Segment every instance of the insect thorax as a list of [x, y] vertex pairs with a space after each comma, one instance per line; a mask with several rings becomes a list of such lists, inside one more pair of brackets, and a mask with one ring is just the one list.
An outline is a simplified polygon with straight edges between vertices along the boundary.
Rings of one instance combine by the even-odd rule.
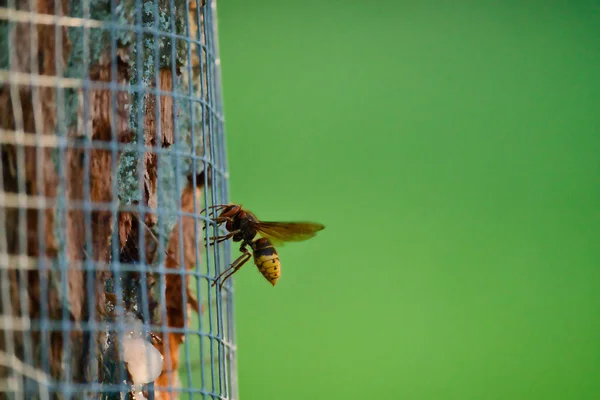
[[251, 221], [245, 218], [238, 221], [238, 228], [240, 231], [241, 239], [249, 243], [253, 240], [257, 233], [257, 232], [253, 225]]

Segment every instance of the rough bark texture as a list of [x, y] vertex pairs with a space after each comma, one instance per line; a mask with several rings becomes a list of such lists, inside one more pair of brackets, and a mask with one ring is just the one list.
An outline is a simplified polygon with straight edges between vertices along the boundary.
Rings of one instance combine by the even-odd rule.
[[[191, 72], [186, 68], [182, 68], [182, 82], [181, 86], [185, 89], [185, 93], [191, 86], [194, 98], [200, 99], [207, 104], [211, 104], [212, 98], [211, 83], [208, 78], [208, 62], [206, 29], [208, 29], [205, 22], [205, 13], [204, 8], [198, 8], [198, 3], [194, 0], [189, 1], [189, 2], [189, 11], [188, 22], [190, 31], [189, 36], [200, 41], [201, 45], [195, 44], [191, 45]], [[190, 107], [188, 104], [184, 109], [192, 109], [191, 113], [195, 115], [195, 122], [192, 127], [192, 121], [187, 120], [186, 129], [196, 134], [195, 149], [196, 154], [211, 158], [210, 150], [211, 124], [205, 123], [209, 119], [210, 111], [206, 106], [198, 102], [193, 102]], [[205, 1], [200, 1], [200, 6], [205, 7]], [[182, 117], [189, 118], [189, 114]]]
[[[128, 121], [129, 117], [127, 110], [130, 104], [130, 94], [122, 91], [116, 93], [116, 105], [112, 99], [113, 95], [110, 90], [90, 90], [89, 97], [90, 115], [92, 130], [92, 149], [88, 154], [90, 165], [89, 177], [84, 176], [83, 150], [71, 157], [70, 170], [79, 175], [70, 177], [67, 185], [72, 191], [70, 198], [84, 198], [83, 183], [89, 179], [90, 185], [90, 199], [93, 204], [112, 202], [116, 195], [113, 191], [114, 167], [117, 163], [119, 153], [114, 154], [109, 150], [97, 148], [94, 143], [109, 143], [113, 138], [112, 125], [116, 126], [115, 139], [119, 142], [127, 142], [132, 139]], [[112, 211], [94, 210], [91, 214], [91, 228], [92, 254], [86, 254], [96, 263], [107, 265], [111, 260], [111, 236], [114, 230]], [[87, 288], [89, 293], [95, 293], [95, 299], [88, 299], [94, 302], [98, 317], [106, 314], [105, 284], [110, 275], [109, 271], [102, 269], [89, 273], [94, 275], [91, 280], [94, 287]], [[100, 62], [90, 67], [90, 79], [101, 82], [111, 82], [111, 61], [108, 56], [100, 57]], [[117, 65], [117, 80], [120, 85], [129, 82], [129, 67], [119, 55], [115, 61]], [[68, 214], [68, 222], [78, 231], [86, 225], [83, 212], [72, 213]], [[85, 234], [75, 235], [79, 240], [74, 241], [79, 249], [83, 249], [86, 238]], [[77, 125], [80, 130], [85, 124], [90, 125], [88, 121], [84, 120], [80, 102], [79, 116], [84, 122]], [[102, 363], [101, 351], [95, 350], [91, 357], [101, 356], [99, 362]], [[100, 380], [104, 369], [99, 366]], [[79, 97], [81, 100], [86, 93], [80, 92]], [[77, 134], [85, 134], [81, 129]], [[113, 113], [113, 105], [117, 112]], [[98, 337], [96, 343], [102, 339]]]
[[[42, 310], [52, 319], [60, 319], [63, 311], [60, 298], [65, 295], [52, 290], [58, 283], [55, 276], [47, 271], [27, 271], [16, 265], [8, 265], [9, 269], [0, 275], [4, 287], [6, 279], [10, 288], [8, 299], [0, 299], [2, 316], [26, 317], [32, 320], [39, 319]], [[56, 197], [58, 179], [52, 157], [52, 150], [4, 143], [2, 147], [2, 180], [4, 192], [20, 193], [31, 196], [40, 195], [52, 198]], [[40, 135], [54, 135], [56, 126], [56, 89], [49, 87], [36, 87], [25, 85], [11, 89], [9, 85], [3, 84], [0, 88], [0, 123], [2, 128], [10, 131], [21, 130], [27, 133], [36, 133], [36, 127]], [[37, 67], [38, 73], [51, 76], [56, 74], [56, 63], [64, 65], [69, 51], [70, 45], [63, 28], [62, 59], [56, 60], [57, 48], [54, 26], [38, 25], [32, 29], [29, 23], [17, 23], [8, 36], [10, 47], [13, 51], [9, 68], [12, 72], [32, 73], [32, 65]], [[0, 228], [6, 235], [6, 248], [0, 249], [11, 255], [27, 255], [33, 257], [56, 257], [57, 245], [54, 233], [55, 212], [51, 207], [46, 210], [26, 209], [25, 233], [19, 223], [19, 209], [15, 207], [5, 207], [6, 225]], [[0, 349], [7, 352], [13, 350], [16, 357], [40, 367], [40, 344], [48, 346], [49, 372], [51, 376], [58, 378], [62, 375], [62, 335], [55, 331], [47, 335], [35, 330], [26, 333], [15, 326], [6, 325], [0, 332]], [[69, 299], [81, 300], [83, 287], [74, 287], [80, 280], [80, 274], [68, 274]], [[37, 0], [37, 13], [55, 14], [55, 0]], [[41, 277], [48, 286], [48, 298], [41, 298], [40, 285]], [[80, 316], [82, 311], [80, 300], [71, 310], [71, 317]], [[17, 1], [16, 8], [22, 10], [29, 10], [29, 1]], [[38, 46], [34, 51], [35, 60], [29, 50], [32, 37], [37, 40]], [[0, 379], [5, 378], [9, 371], [0, 366]], [[57, 7], [64, 12], [66, 5], [64, 0]], [[32, 350], [25, 354], [25, 346], [31, 346]], [[49, 268], [50, 262], [47, 258], [45, 266]], [[43, 238], [43, 249], [39, 241]], [[14, 348], [10, 345], [14, 341]]]
[[[156, 105], [157, 100], [155, 95], [149, 94], [146, 100], [146, 113], [144, 133], [147, 145], [154, 146], [159, 146], [165, 148], [170, 147], [173, 143], [174, 128], [173, 97], [169, 96], [159, 96], [158, 113]], [[157, 196], [156, 189], [157, 177], [158, 155], [153, 152], [148, 152], [144, 154], [145, 171], [144, 172], [144, 188], [148, 206], [154, 210], [157, 206]], [[161, 69], [159, 72], [159, 87], [161, 91], [170, 92], [173, 90], [173, 79], [171, 69]], [[156, 214], [147, 214], [145, 221], [148, 226], [153, 227], [156, 223], [157, 219]], [[155, 121], [159, 116], [161, 121]]]
[[[143, 234], [146, 245], [144, 258], [146, 263], [152, 258], [150, 248], [156, 245], [150, 231], [157, 223], [157, 214], [153, 212], [146, 213], [142, 224], [138, 215], [123, 211], [119, 215], [119, 241], [121, 245], [121, 261], [129, 263], [138, 263], [142, 261], [141, 249], [138, 248], [139, 236]], [[174, 119], [173, 110], [173, 98], [169, 96], [159, 96], [160, 120], [157, 124], [156, 96], [148, 93], [145, 100], [144, 141], [145, 146], [160, 147], [169, 147], [173, 142]], [[143, 196], [142, 201], [144, 206], [154, 210], [157, 206], [158, 155], [154, 152], [145, 152], [143, 156], [144, 166]], [[139, 291], [132, 286], [139, 286], [140, 277], [138, 273], [133, 272], [126, 274], [126, 280], [125, 296], [127, 302], [136, 303], [140, 302]], [[172, 91], [172, 80], [171, 69], [159, 71], [159, 89], [165, 91]], [[158, 300], [150, 296], [150, 316], [154, 315]]]
[[[169, 96], [159, 96], [160, 120], [158, 124], [158, 135], [157, 137], [156, 108], [156, 95], [147, 93], [145, 103], [144, 112], [145, 116], [144, 123], [144, 145], [152, 146], [170, 147], [173, 142], [174, 121], [173, 108], [173, 98]], [[153, 152], [145, 152], [143, 156], [144, 168], [143, 197], [142, 204], [152, 209], [157, 209], [157, 192], [156, 194], [158, 171], [158, 155]], [[121, 248], [125, 247], [128, 239], [138, 240], [137, 235], [132, 235], [132, 221], [135, 217], [130, 212], [122, 212], [119, 216], [119, 237]], [[159, 73], [159, 85], [160, 90], [169, 92], [173, 90], [171, 69], [162, 69]], [[148, 228], [155, 227], [157, 220], [157, 213], [146, 213], [144, 222]]]
[[[128, 212], [121, 212], [119, 216], [119, 241], [121, 245], [121, 261], [132, 264], [136, 264], [143, 261], [141, 252], [144, 251], [144, 258], [146, 263], [153, 261], [155, 250], [157, 246], [155, 237], [151, 232], [157, 221], [157, 214], [153, 212], [147, 213], [141, 222], [138, 215]], [[159, 96], [157, 114], [157, 97], [150, 93], [145, 96], [144, 142], [146, 146], [167, 148], [173, 144], [174, 126], [175, 120], [173, 98], [169, 96]], [[148, 292], [148, 305], [142, 304], [140, 273], [134, 272], [124, 274], [124, 297], [126, 310], [136, 303], [148, 308], [151, 323], [160, 325], [160, 317], [159, 306], [154, 277], [149, 274], [145, 276]], [[143, 195], [142, 199], [143, 205], [153, 210], [157, 208], [158, 155], [154, 152], [145, 152], [143, 155], [144, 167]], [[173, 90], [173, 80], [171, 69], [160, 69], [159, 74], [159, 87], [161, 91], [169, 92]], [[139, 249], [139, 235], [144, 235], [145, 249]], [[167, 286], [167, 296], [171, 289]], [[157, 122], [157, 115], [161, 117]]]
[[[64, 317], [60, 297], [68, 298], [68, 314], [71, 321], [77, 324], [90, 318], [90, 305], [104, 313], [104, 284], [107, 272], [97, 271], [89, 280], [82, 268], [70, 267], [85, 258], [85, 212], [69, 207], [69, 202], [86, 200], [84, 182], [89, 182], [89, 199], [92, 203], [113, 201], [112, 174], [113, 156], [109, 150], [94, 149], [94, 143], [112, 140], [111, 120], [113, 107], [110, 90], [80, 90], [75, 94], [78, 100], [77, 125], [66, 131], [69, 143], [88, 144], [92, 150], [68, 147], [62, 154], [53, 153], [56, 149], [31, 146], [2, 145], [2, 178], [5, 191], [31, 195], [41, 195], [60, 204], [58, 188], [62, 185], [68, 209], [64, 224], [58, 220], [55, 207], [50, 206], [46, 211], [27, 209], [26, 245], [19, 242], [18, 208], [7, 208], [6, 230], [8, 254], [18, 255], [26, 247], [26, 254], [34, 257], [43, 256], [42, 251], [51, 259], [57, 256], [59, 248], [56, 238], [56, 221], [63, 227], [63, 241], [66, 247], [67, 277], [45, 272], [31, 271], [26, 274], [12, 269], [6, 277], [11, 281], [11, 304], [3, 304], [2, 313], [27, 316], [33, 320], [40, 319], [40, 310], [44, 310], [51, 321], [59, 321]], [[18, 130], [33, 134], [40, 128], [39, 134], [55, 135], [58, 129], [56, 88], [52, 87], [21, 86], [16, 97], [7, 84], [0, 87], [0, 122], [3, 128], [11, 131]], [[28, 24], [17, 24], [13, 34], [9, 38], [9, 44], [16, 57], [12, 57], [10, 67], [13, 72], [32, 73], [29, 48], [32, 35], [37, 36], [38, 46], [37, 52], [38, 72], [43, 75], [56, 76], [56, 39], [55, 26], [36, 24], [34, 30]], [[91, 211], [92, 254], [88, 254], [89, 258], [106, 263], [110, 261], [111, 212], [107, 211]], [[84, 346], [85, 337], [82, 331], [75, 328], [70, 332], [71, 351], [71, 377], [76, 382], [86, 382], [89, 378], [87, 368], [89, 343]], [[50, 375], [59, 380], [65, 378], [61, 364], [63, 355], [62, 334], [55, 332], [50, 335]], [[117, 140], [126, 141], [130, 139], [126, 107], [129, 103], [129, 93], [118, 92], [116, 107]], [[98, 81], [110, 82], [110, 59], [106, 57], [90, 67], [90, 79]], [[37, 13], [56, 15], [54, 0], [37, 0]], [[62, 71], [69, 57], [70, 43], [66, 28], [62, 30]], [[31, 338], [36, 365], [40, 365], [39, 354], [42, 334], [34, 331]], [[128, 82], [128, 68], [119, 58], [117, 71], [119, 84]], [[29, 294], [27, 310], [20, 310], [19, 286], [26, 287]], [[23, 338], [15, 334], [16, 355], [23, 360]], [[47, 285], [48, 299], [41, 299], [40, 276], [43, 272]], [[84, 121], [83, 96], [88, 96], [89, 116]], [[44, 250], [38, 242], [40, 226], [44, 229]], [[19, 168], [18, 161], [21, 148], [24, 154], [24, 171]], [[29, 10], [29, 2], [20, 0], [17, 9]], [[90, 171], [86, 177], [84, 158], [89, 157]], [[60, 293], [62, 279], [66, 279], [67, 293]], [[66, 14], [67, 0], [61, 2], [62, 14]], [[20, 190], [19, 180], [24, 181], [25, 193]], [[59, 170], [64, 175], [64, 182], [59, 181]], [[6, 340], [0, 340], [0, 345], [5, 349]], [[88, 293], [96, 294], [95, 301]], [[88, 287], [87, 282], [93, 282], [93, 287]]]
[[[91, 113], [93, 132], [92, 141], [109, 143], [112, 139], [112, 119], [115, 118], [114, 124], [117, 128], [116, 140], [120, 142], [129, 142], [132, 136], [129, 127], [129, 117], [127, 109], [130, 104], [130, 94], [121, 90], [116, 96], [116, 115], [113, 115], [112, 93], [108, 90], [92, 90], [91, 95]], [[117, 194], [112, 192], [113, 167], [116, 163], [110, 150], [93, 149], [90, 153], [90, 194], [92, 202], [110, 203]], [[96, 261], [107, 263], [111, 260], [110, 241], [113, 230], [111, 211], [92, 211], [92, 237], [93, 255], [89, 255]], [[90, 71], [90, 79], [99, 81], [111, 82], [111, 60], [107, 57], [101, 60], [101, 64], [92, 67]], [[102, 312], [105, 303], [104, 294], [104, 286], [109, 274], [107, 271], [97, 271], [95, 283], [96, 302]], [[126, 84], [129, 79], [129, 67], [119, 56], [117, 60], [118, 84]]]
[[[166, 300], [167, 318], [166, 325], [170, 328], [185, 328], [185, 320], [190, 321], [190, 308], [199, 314], [203, 312], [197, 300], [189, 288], [189, 274], [183, 280], [181, 274], [177, 274], [175, 270], [192, 270], [197, 266], [196, 249], [197, 242], [201, 236], [195, 229], [195, 218], [184, 216], [175, 226], [170, 235], [167, 252], [169, 257], [165, 261], [166, 268], [174, 270], [166, 276]], [[178, 398], [177, 392], [170, 393], [167, 388], [179, 384], [177, 373], [179, 365], [180, 346], [184, 343], [184, 334], [172, 332], [167, 334], [156, 333], [162, 337], [162, 341], [156, 347], [163, 355], [165, 359], [163, 372], [155, 382], [156, 398], [160, 400], [174, 400]], [[182, 212], [194, 213], [194, 195], [197, 202], [195, 210], [199, 210], [202, 191], [200, 187], [194, 188], [188, 183], [181, 196]], [[201, 175], [197, 181], [201, 186], [205, 180]], [[183, 239], [183, 258], [180, 253], [180, 244]], [[183, 259], [184, 265], [180, 267], [179, 262]], [[179, 236], [181, 231], [184, 236]], [[201, 257], [200, 250], [198, 256]]]
[[[109, 384], [102, 374], [111, 375], [105, 365], [119, 362], [116, 353], [111, 353], [111, 359], [104, 365], [98, 345], [108, 338], [103, 331], [97, 339], [83, 332], [81, 325], [95, 316], [98, 321], [114, 321], [115, 294], [107, 292], [107, 281], [112, 275], [105, 267], [88, 273], [81, 267], [82, 261], [89, 259], [101, 265], [111, 264], [111, 239], [116, 228], [122, 261], [135, 264], [153, 258], [156, 240], [150, 232], [157, 223], [157, 212], [146, 213], [142, 221], [129, 211], [117, 214], [118, 227], [114, 227], [112, 211], [98, 209], [94, 204], [112, 202], [118, 194], [113, 192], [115, 169], [121, 153], [99, 147], [115, 140], [121, 143], [132, 141], [133, 137], [129, 124], [133, 100], [128, 92], [93, 88], [71, 92], [75, 101], [71, 109], [62, 99], [69, 89], [58, 92], [55, 86], [31, 86], [27, 83], [14, 88], [0, 82], [0, 126], [3, 130], [67, 138], [67, 148], [46, 147], [0, 142], [2, 191], [44, 197], [51, 201], [46, 209], [28, 208], [20, 212], [18, 204], [4, 206], [6, 241], [0, 240], [0, 253], [7, 252], [10, 256], [25, 255], [45, 261], [44, 270], [36, 266], [27, 269], [15, 264], [0, 269], [1, 288], [9, 287], [8, 295], [0, 296], [0, 313], [4, 317], [25, 317], [37, 323], [43, 315], [55, 324], [67, 318], [73, 325], [65, 336], [57, 325], [49, 334], [34, 329], [26, 333], [24, 328], [0, 327], [0, 351], [13, 352], [16, 357], [41, 369], [44, 351], [48, 353], [49, 367], [45, 372], [55, 380], [85, 383], [92, 379]], [[70, 56], [81, 54], [81, 46], [65, 27], [59, 29], [61, 41], [57, 42], [57, 28], [53, 25], [27, 23], [15, 23], [8, 38], [11, 71], [61, 77], [73, 62]], [[172, 230], [168, 240], [166, 266], [175, 273], [166, 276], [167, 326], [183, 328], [190, 309], [200, 313], [202, 309], [188, 288], [189, 277], [176, 274], [177, 269], [193, 269], [197, 263], [195, 251], [198, 236], [194, 230], [194, 218], [184, 216]], [[173, 97], [147, 93], [143, 96], [143, 126], [138, 127], [143, 133], [143, 146], [169, 148], [174, 142], [176, 117]], [[96, 82], [112, 82], [125, 85], [133, 82], [129, 51], [119, 47], [116, 59], [111, 59], [109, 46], [98, 40], [94, 46], [102, 51], [89, 51], [89, 77], [80, 76], [82, 69], [74, 72], [71, 78], [88, 78]], [[165, 369], [157, 381], [157, 399], [172, 399], [164, 387], [179, 382], [175, 373], [179, 364], [179, 349], [184, 339], [181, 333], [161, 335], [162, 342], [156, 346], [165, 357]], [[141, 281], [144, 277], [148, 285], [151, 324], [161, 324], [154, 275], [129, 272], [124, 274], [124, 309], [140, 302]], [[141, 203], [154, 211], [157, 207], [158, 155], [151, 150], [142, 154], [143, 176]], [[207, 87], [206, 52], [202, 49], [199, 58], [193, 50], [192, 76], [184, 76], [183, 80]], [[73, 0], [36, 0], [38, 14], [69, 15], [68, 7], [78, 3]], [[154, 71], [159, 75], [158, 88], [163, 92], [174, 91], [172, 67], [161, 63], [159, 71], [150, 70], [150, 85], [155, 84]], [[191, 37], [200, 37], [205, 44], [203, 12], [199, 14], [200, 32], [196, 23], [196, 1], [190, 1]], [[187, 186], [181, 196], [182, 210], [192, 213], [194, 193], [200, 199], [201, 189]], [[177, 15], [169, 16], [169, 3], [161, 0], [161, 19], [165, 15], [176, 19], [177, 26], [185, 26], [181, 16], [185, 7], [177, 0]], [[99, 1], [91, 6], [92, 18], [101, 20], [105, 12], [110, 19], [110, 2]], [[194, 101], [197, 127], [208, 112], [206, 107]], [[183, 68], [179, 40], [176, 73], [188, 70]], [[29, 11], [29, 0], [17, 0], [16, 9]], [[91, 213], [75, 207], [88, 200], [92, 203]], [[0, 366], [0, 381], [9, 375], [10, 369]], [[67, 269], [65, 275], [57, 268], [56, 260], [62, 260]], [[36, 59], [31, 59], [30, 44], [37, 42]], [[138, 249], [139, 235], [145, 235], [145, 249]], [[99, 355], [98, 376], [90, 370]], [[165, 47], [155, 43], [147, 57]], [[65, 339], [70, 344], [71, 353], [64, 354]], [[86, 233], [90, 233], [91, 247], [86, 248]], [[116, 77], [112, 76], [111, 64], [116, 64]], [[178, 254], [183, 240], [184, 255]], [[208, 92], [204, 89], [204, 100], [208, 103]], [[73, 114], [59, 120], [60, 114]], [[180, 238], [180, 223], [184, 233]]]

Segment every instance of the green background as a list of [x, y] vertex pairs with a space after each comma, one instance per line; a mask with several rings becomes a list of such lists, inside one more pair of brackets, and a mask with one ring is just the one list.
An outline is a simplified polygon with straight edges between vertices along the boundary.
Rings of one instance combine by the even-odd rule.
[[251, 264], [235, 275], [239, 386], [241, 399], [581, 399], [600, 399], [600, 83], [600, 3], [593, 1], [266, 1], [219, 1], [218, 13], [232, 201], [242, 203], [264, 220], [316, 220], [328, 227], [314, 239], [281, 247], [282, 277], [274, 289]]

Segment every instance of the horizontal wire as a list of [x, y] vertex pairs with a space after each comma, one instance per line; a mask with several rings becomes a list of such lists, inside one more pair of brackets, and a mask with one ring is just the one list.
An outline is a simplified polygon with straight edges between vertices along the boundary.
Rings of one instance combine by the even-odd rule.
[[[3, 315], [0, 315], [0, 326], [4, 327], [4, 330], [21, 331], [31, 330], [31, 322], [30, 318], [26, 317], [19, 317]], [[9, 326], [11, 328], [5, 328]]]
[[205, 156], [199, 155], [194, 153], [145, 144], [131, 143], [123, 143], [100, 140], [85, 141], [77, 137], [60, 136], [52, 133], [32, 133], [19, 130], [12, 130], [0, 128], [0, 143], [35, 147], [56, 148], [96, 150], [104, 150], [109, 151], [113, 150], [134, 152], [140, 154], [146, 153], [171, 156], [204, 162], [209, 165], [211, 170], [223, 176], [227, 179], [229, 176], [228, 172], [216, 166], [213, 161]]
[[[40, 268], [40, 264], [45, 264], [51, 262], [59, 262], [59, 260], [48, 257], [41, 257], [37, 258], [32, 256], [11, 254], [0, 251], [0, 269], [37, 271], [50, 270], [53, 268]], [[119, 262], [119, 268], [120, 272], [151, 272], [166, 276], [176, 275], [183, 276], [190, 276], [212, 280], [213, 277], [198, 273], [191, 269], [180, 269], [163, 267], [161, 263], [156, 266], [150, 264], [138, 263], [131, 263]], [[89, 260], [67, 260], [69, 269], [84, 271], [110, 271], [114, 270], [114, 263], [109, 262], [93, 261]], [[88, 267], [89, 263], [93, 265]]]
[[[88, 393], [118, 393], [131, 391], [134, 386], [121, 383], [109, 384], [105, 384], [93, 382], [93, 383], [58, 382], [54, 381], [48, 383], [44, 390], [51, 393], [60, 393], [64, 394], [65, 391], [71, 393], [75, 392]], [[154, 385], [154, 392], [170, 392], [182, 394], [197, 394], [213, 398], [211, 399], [227, 400], [231, 398], [215, 392], [197, 388], [172, 386], [158, 386]], [[38, 389], [31, 389], [26, 392], [38, 393]]]
[[71, 27], [77, 27], [98, 28], [102, 27], [102, 22], [97, 20], [79, 18], [75, 17], [59, 16], [48, 14], [43, 14], [34, 12], [11, 9], [13, 8], [0, 7], [0, 18], [12, 22], [33, 23], [51, 25], [57, 25]]
[[13, 354], [8, 354], [0, 349], [0, 364], [11, 369], [19, 374], [44, 385], [48, 385], [52, 379], [45, 372], [23, 362], [17, 357]]
[[73, 89], [80, 88], [85, 88], [102, 90], [121, 91], [132, 93], [137, 93], [152, 94], [157, 96], [166, 97], [198, 103], [206, 107], [220, 122], [224, 122], [224, 118], [222, 114], [215, 110], [214, 106], [203, 99], [171, 91], [164, 91], [152, 86], [127, 84], [122, 84], [114, 82], [97, 81], [84, 78], [68, 78], [64, 77], [29, 73], [0, 69], [0, 83], [5, 83], [14, 85], [48, 87], [69, 88]]
[[0, 7], [0, 19], [6, 20], [10, 22], [32, 23], [34, 24], [60, 26], [78, 28], [101, 29], [109, 31], [122, 30], [137, 33], [151, 34], [160, 37], [166, 37], [183, 41], [190, 44], [194, 44], [201, 47], [207, 55], [213, 59], [218, 66], [221, 62], [206, 45], [199, 40], [168, 31], [140, 26], [123, 24], [110, 21], [104, 21], [65, 16], [58, 16], [51, 14], [45, 14], [29, 11], [16, 10], [11, 8], [4, 7]]
[[142, 205], [129, 205], [116, 202], [100, 202], [72, 199], [68, 199], [68, 205], [61, 205], [59, 200], [52, 197], [0, 191], [0, 206], [11, 208], [25, 208], [42, 210], [58, 208], [69, 210], [98, 211], [111, 211], [135, 213], [140, 213], [161, 216], [173, 216], [190, 217], [207, 222], [216, 227], [214, 220], [202, 215], [179, 210], [174, 211], [164, 208], [152, 208]]
[[[33, 320], [30, 325], [29, 330], [36, 332], [44, 332], [48, 331], [55, 332], [69, 332], [73, 331], [80, 332], [91, 332], [126, 331], [136, 329], [137, 325], [134, 325], [121, 322], [110, 322], [98, 321], [90, 322], [82, 321], [77, 323], [68, 321], [48, 320]], [[229, 349], [236, 350], [237, 348], [234, 343], [227, 341], [221, 336], [193, 329], [175, 327], [164, 325], [147, 324], [143, 326], [148, 329], [148, 332], [157, 333], [179, 333], [177, 334], [185, 333], [214, 340], [224, 345]], [[6, 331], [21, 331], [20, 327], [14, 328], [3, 329]]]

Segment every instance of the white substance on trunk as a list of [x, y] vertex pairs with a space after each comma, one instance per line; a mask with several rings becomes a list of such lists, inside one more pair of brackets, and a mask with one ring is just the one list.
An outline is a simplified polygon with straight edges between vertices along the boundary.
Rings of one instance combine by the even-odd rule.
[[131, 313], [127, 313], [125, 317], [125, 322], [129, 330], [126, 332], [123, 342], [123, 357], [134, 384], [136, 385], [143, 385], [152, 382], [158, 378], [162, 371], [164, 359], [161, 353], [148, 341], [144, 339], [143, 323]]
[[134, 393], [135, 399], [136, 400], [146, 400], [148, 399], [144, 396], [142, 391], [141, 391]]

